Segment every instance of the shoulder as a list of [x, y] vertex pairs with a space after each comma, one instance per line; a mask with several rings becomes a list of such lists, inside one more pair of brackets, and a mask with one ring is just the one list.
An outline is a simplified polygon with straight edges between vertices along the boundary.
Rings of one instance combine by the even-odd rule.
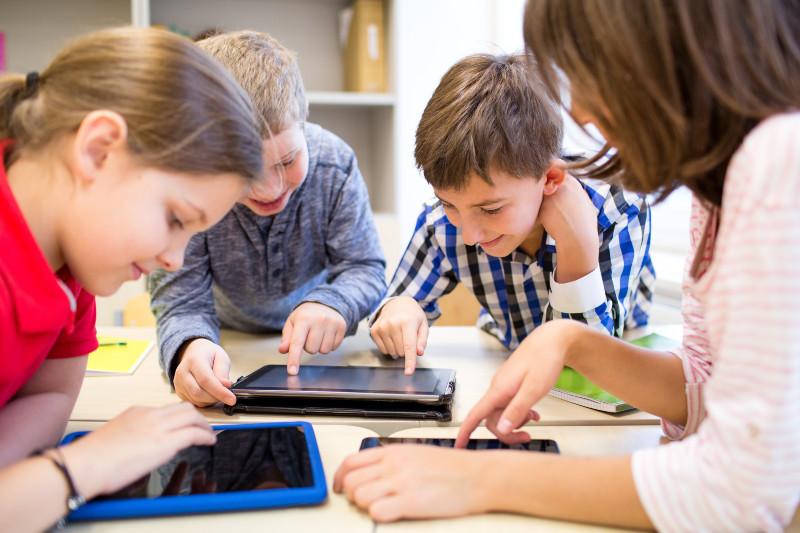
[[312, 174], [318, 171], [329, 170], [338, 170], [347, 174], [355, 163], [355, 155], [353, 149], [343, 140], [333, 133], [316, 124], [308, 122], [304, 127], [304, 131], [309, 151], [309, 173]]
[[619, 222], [625, 222], [637, 218], [649, 209], [645, 195], [624, 190], [621, 185], [605, 183], [595, 180], [584, 179], [579, 181], [595, 207], [598, 211], [598, 225], [602, 231]]
[[444, 231], [449, 227], [455, 228], [448, 220], [441, 202], [436, 197], [428, 200], [424, 203], [421, 211], [416, 223], [415, 232], [423, 229], [427, 232], [432, 233], [439, 231]]
[[759, 206], [800, 205], [800, 111], [772, 116], [759, 123], [746, 137], [732, 158], [726, 173], [723, 204], [731, 205], [734, 203], [744, 208]]

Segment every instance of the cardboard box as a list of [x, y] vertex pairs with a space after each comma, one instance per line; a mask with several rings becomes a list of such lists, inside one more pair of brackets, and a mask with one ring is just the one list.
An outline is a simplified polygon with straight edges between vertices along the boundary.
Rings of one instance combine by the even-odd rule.
[[387, 92], [387, 70], [386, 33], [383, 0], [355, 0], [352, 7], [344, 52], [344, 61], [345, 87], [346, 91], [365, 92]]

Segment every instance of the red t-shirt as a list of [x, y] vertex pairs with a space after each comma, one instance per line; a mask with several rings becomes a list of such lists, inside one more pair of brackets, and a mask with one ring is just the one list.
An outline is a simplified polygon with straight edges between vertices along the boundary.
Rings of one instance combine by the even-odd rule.
[[11, 144], [8, 140], [0, 140], [0, 407], [5, 406], [35, 373], [46, 358], [65, 358], [85, 355], [97, 348], [95, 324], [96, 313], [94, 296], [83, 290], [65, 266], [57, 274], [52, 271], [30, 230], [8, 185], [5, 168], [5, 155]]

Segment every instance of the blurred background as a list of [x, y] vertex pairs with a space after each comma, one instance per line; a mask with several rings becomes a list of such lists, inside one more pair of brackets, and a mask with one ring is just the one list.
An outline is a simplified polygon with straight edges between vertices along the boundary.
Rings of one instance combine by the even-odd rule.
[[[523, 49], [522, 30], [523, 0], [203, 0], [0, 0], [0, 70], [23, 73], [44, 68], [57, 51], [73, 37], [103, 27], [124, 25], [157, 26], [195, 38], [207, 32], [251, 29], [270, 33], [298, 55], [310, 104], [310, 120], [338, 134], [354, 148], [366, 182], [387, 259], [387, 277], [392, 273], [410, 235], [422, 202], [433, 195], [430, 188], [415, 168], [413, 159], [414, 133], [425, 104], [445, 71], [461, 57], [475, 52], [509, 53]], [[682, 189], [653, 209], [653, 256], [658, 276], [653, 323], [679, 323], [680, 281], [688, 245], [689, 193]], [[150, 319], [143, 280], [126, 284], [112, 297], [98, 299], [98, 325], [150, 325]], [[444, 312], [440, 325], [474, 323], [478, 303], [465, 291], [457, 291], [442, 303]], [[603, 144], [598, 135], [586, 136], [566, 115], [565, 152], [589, 153]]]

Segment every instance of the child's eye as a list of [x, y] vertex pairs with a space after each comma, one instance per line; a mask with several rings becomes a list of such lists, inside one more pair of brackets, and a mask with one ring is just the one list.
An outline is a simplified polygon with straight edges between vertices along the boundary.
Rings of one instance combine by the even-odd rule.
[[499, 213], [500, 213], [503, 208], [501, 207], [491, 209], [487, 208], [481, 208], [482, 212], [489, 215], [495, 215]]
[[287, 168], [293, 165], [296, 159], [292, 159], [288, 161], [281, 162], [281, 165], [285, 168]]

